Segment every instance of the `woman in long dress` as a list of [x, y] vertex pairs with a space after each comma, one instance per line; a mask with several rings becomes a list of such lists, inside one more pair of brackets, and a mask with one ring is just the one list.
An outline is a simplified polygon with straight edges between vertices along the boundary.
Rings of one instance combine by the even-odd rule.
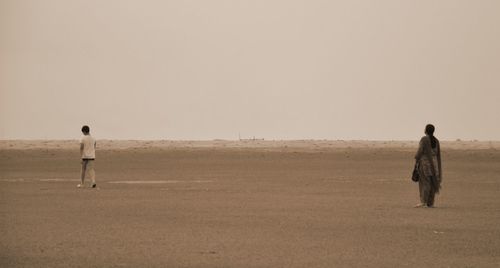
[[415, 156], [418, 165], [419, 181], [420, 203], [415, 207], [433, 207], [434, 205], [435, 194], [439, 193], [441, 186], [442, 177], [441, 158], [439, 140], [434, 135], [435, 127], [429, 123], [425, 129], [425, 136], [421, 138], [418, 150]]

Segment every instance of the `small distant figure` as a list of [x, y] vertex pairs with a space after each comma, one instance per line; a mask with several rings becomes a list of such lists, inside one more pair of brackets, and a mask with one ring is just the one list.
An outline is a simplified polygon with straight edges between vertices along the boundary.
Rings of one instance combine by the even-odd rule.
[[420, 201], [422, 202], [414, 207], [427, 207], [431, 208], [434, 206], [435, 194], [439, 193], [441, 187], [442, 175], [440, 144], [438, 139], [434, 135], [435, 128], [432, 124], [428, 124], [425, 128], [425, 136], [421, 138], [418, 150], [415, 156], [419, 177], [419, 182]]
[[85, 177], [87, 173], [90, 175], [91, 183], [91, 188], [96, 188], [95, 175], [94, 167], [95, 157], [96, 141], [90, 134], [90, 129], [88, 125], [84, 125], [81, 130], [83, 135], [80, 141], [80, 145], [81, 165], [81, 183], [76, 186], [79, 188], [84, 187]]

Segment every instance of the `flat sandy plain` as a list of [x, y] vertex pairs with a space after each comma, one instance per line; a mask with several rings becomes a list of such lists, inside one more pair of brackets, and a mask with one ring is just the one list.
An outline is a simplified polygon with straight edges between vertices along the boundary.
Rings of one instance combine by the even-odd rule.
[[443, 189], [433, 209], [413, 208], [418, 201], [418, 186], [409, 180], [417, 142], [319, 141], [210, 141], [204, 142], [176, 141], [99, 141], [96, 165], [98, 188], [77, 189], [79, 166], [78, 141], [0, 141], [0, 267], [500, 267], [500, 142], [442, 142], [444, 177]]

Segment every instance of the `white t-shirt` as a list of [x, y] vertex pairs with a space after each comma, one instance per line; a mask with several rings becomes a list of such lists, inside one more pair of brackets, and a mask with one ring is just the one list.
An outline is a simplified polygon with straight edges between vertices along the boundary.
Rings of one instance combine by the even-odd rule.
[[80, 143], [81, 144], [83, 145], [83, 150], [82, 159], [95, 159], [95, 152], [96, 140], [89, 134], [90, 135], [85, 135], [81, 138]]

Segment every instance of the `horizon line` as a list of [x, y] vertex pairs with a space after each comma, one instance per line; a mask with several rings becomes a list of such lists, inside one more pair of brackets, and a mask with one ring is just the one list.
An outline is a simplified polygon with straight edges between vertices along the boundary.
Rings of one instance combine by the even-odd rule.
[[[119, 138], [117, 139], [103, 138], [101, 139], [96, 139], [99, 141], [160, 141], [185, 142], [201, 142], [226, 141], [230, 142], [247, 141], [326, 141], [349, 142], [355, 142], [359, 141], [370, 142], [407, 142], [418, 141], [421, 139], [353, 139], [266, 139], [262, 138], [248, 139], [221, 139], [217, 138], [213, 139], [136, 139], [132, 138], [130, 139], [124, 138], [126, 139]], [[76, 141], [80, 138], [66, 139], [68, 138], [60, 139], [27, 139], [23, 138], [7, 139], [0, 138], [0, 141], [4, 142], [11, 141]], [[444, 142], [500, 142], [500, 140], [492, 140], [470, 139], [439, 139], [439, 141]]]

